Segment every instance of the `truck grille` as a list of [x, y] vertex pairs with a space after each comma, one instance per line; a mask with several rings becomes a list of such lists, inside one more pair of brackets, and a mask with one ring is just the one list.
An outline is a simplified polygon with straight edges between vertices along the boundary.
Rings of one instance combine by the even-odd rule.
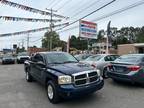
[[83, 71], [85, 72], [81, 72], [79, 73], [73, 74], [74, 78], [74, 84], [77, 86], [81, 86], [90, 84], [96, 82], [98, 79], [98, 75], [96, 71]]

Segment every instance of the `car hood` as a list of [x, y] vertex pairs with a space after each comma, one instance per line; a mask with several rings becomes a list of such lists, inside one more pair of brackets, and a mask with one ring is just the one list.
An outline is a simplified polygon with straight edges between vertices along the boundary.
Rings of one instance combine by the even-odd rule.
[[23, 58], [29, 58], [29, 56], [17, 56], [18, 59]]
[[83, 63], [87, 63], [91, 65], [99, 62], [97, 61], [82, 61]]
[[51, 66], [51, 68], [65, 74], [71, 75], [72, 74], [84, 71], [93, 70], [94, 68], [88, 64], [82, 63], [67, 63], [63, 64], [59, 64]]
[[1, 60], [14, 60], [14, 58], [4, 58]]

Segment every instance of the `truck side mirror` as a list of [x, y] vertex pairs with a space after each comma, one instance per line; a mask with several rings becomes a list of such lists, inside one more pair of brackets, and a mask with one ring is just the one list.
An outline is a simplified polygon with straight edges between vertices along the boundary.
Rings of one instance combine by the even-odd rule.
[[46, 66], [46, 64], [44, 62], [40, 61], [38, 61], [37, 64], [41, 66]]

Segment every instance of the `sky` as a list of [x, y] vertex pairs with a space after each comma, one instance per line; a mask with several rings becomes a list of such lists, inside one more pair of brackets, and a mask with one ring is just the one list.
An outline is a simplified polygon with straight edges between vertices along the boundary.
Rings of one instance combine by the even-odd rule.
[[[44, 9], [46, 8], [53, 9], [59, 11], [54, 14], [59, 14], [61, 15], [71, 17], [67, 20], [63, 19], [61, 23], [56, 23], [54, 24], [58, 24], [66, 22], [72, 22], [99, 8], [112, 0], [39, 0], [8, 0], [10, 1], [21, 4], [25, 5], [42, 10], [48, 11]], [[139, 1], [143, 1], [144, 3], [144, 0], [116, 0], [115, 2], [91, 15], [83, 19], [83, 20], [96, 22], [98, 26], [98, 30], [102, 29], [106, 30], [108, 22], [111, 21], [111, 27], [116, 27], [120, 29], [122, 27], [127, 27], [131, 26], [136, 27], [140, 27], [144, 26], [144, 13], [143, 15], [144, 6], [143, 4], [134, 8], [128, 10], [124, 12], [108, 17], [97, 21], [96, 19], [100, 17], [108, 14], [122, 8], [130, 5]], [[37, 22], [25, 22], [19, 21], [15, 22], [11, 21], [6, 21], [2, 19], [0, 19], [0, 34], [11, 33], [26, 30], [38, 28], [45, 27], [49, 26], [49, 23]], [[51, 16], [42, 15], [34, 13], [33, 13], [5, 5], [0, 3], [0, 16], [7, 16], [24, 17], [41, 18], [45, 18], [49, 19], [50, 17]], [[12, 48], [13, 43], [14, 44], [21, 46], [23, 40], [25, 48], [27, 44], [27, 38], [28, 34], [24, 34], [24, 35], [11, 36], [5, 37], [0, 37], [0, 51], [4, 48]], [[78, 29], [79, 22], [76, 23], [68, 27], [61, 30], [62, 31], [57, 31], [60, 36], [60, 39], [66, 41], [70, 35], [74, 35], [78, 36], [79, 34], [79, 27]], [[37, 45], [35, 46], [41, 47], [41, 40], [40, 40], [39, 39], [43, 37], [46, 31], [40, 31], [42, 32], [31, 33], [29, 34], [30, 38], [30, 46]], [[64, 31], [65, 30], [74, 27], [77, 26], [77, 28]], [[39, 41], [34, 41], [38, 39]], [[59, 28], [54, 28], [57, 29]]]

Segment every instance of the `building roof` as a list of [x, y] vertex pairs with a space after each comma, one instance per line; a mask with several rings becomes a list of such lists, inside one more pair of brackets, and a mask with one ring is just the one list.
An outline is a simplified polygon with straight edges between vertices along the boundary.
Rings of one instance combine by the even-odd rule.
[[135, 43], [135, 44], [133, 45], [137, 47], [144, 46], [144, 43]]
[[136, 43], [132, 44], [121, 44], [117, 46], [121, 46], [132, 45], [136, 47], [143, 47], [144, 45], [144, 43]]

